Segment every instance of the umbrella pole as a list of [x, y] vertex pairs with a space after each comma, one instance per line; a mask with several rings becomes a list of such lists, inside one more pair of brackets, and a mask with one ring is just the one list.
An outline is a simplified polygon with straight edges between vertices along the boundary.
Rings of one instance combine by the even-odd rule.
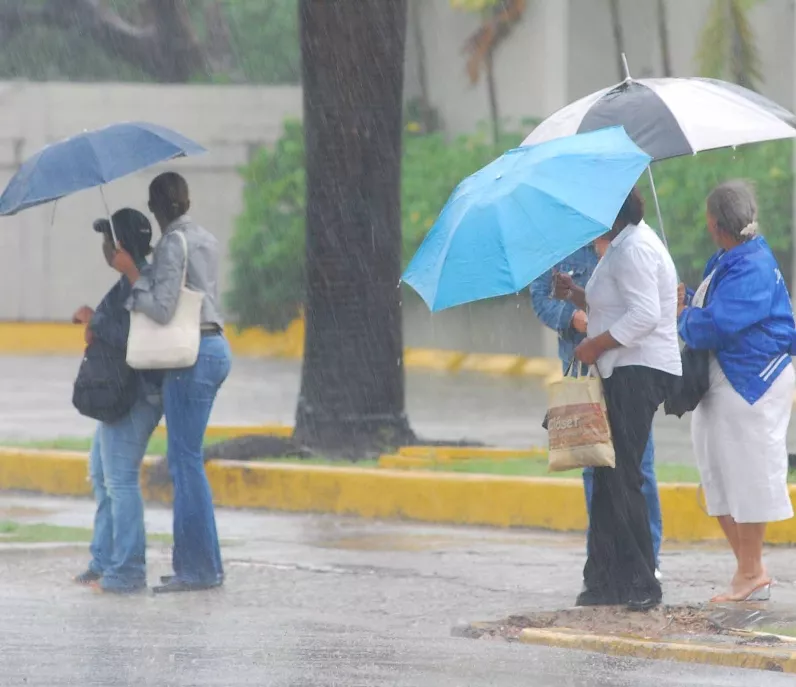
[[119, 245], [113, 222], [112, 215], [110, 211], [109, 206], [105, 197], [104, 190], [104, 186], [100, 184], [99, 189], [100, 193], [109, 221], [111, 229], [114, 245], [118, 247]]
[[660, 232], [663, 243], [668, 251], [668, 243], [665, 232], [660, 206], [653, 175], [652, 172], [651, 167], [648, 167], [647, 170], [652, 192], [655, 203]]

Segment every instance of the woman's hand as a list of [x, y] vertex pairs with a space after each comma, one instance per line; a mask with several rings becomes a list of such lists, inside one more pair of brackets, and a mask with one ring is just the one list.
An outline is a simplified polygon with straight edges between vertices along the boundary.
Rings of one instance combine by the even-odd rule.
[[574, 352], [574, 354], [577, 360], [586, 365], [594, 365], [602, 354], [603, 350], [595, 340], [596, 339], [587, 338], [577, 346]]
[[553, 297], [558, 300], [569, 300], [576, 285], [571, 275], [560, 272], [554, 272], [553, 277]]
[[684, 283], [680, 283], [678, 286], [677, 295], [678, 300], [677, 313], [678, 318], [686, 307], [687, 307], [686, 303], [687, 295], [686, 287]]
[[77, 310], [74, 314], [72, 318], [72, 323], [75, 324], [88, 325], [93, 317], [94, 313], [94, 310], [88, 306], [84, 305]]
[[140, 273], [136, 264], [128, 252], [121, 248], [119, 248], [112, 257], [110, 263], [111, 267], [127, 277], [129, 281], [133, 284], [139, 279]]
[[122, 274], [127, 274], [128, 272], [136, 267], [132, 257], [123, 248], [118, 248], [112, 256], [110, 263], [112, 267]]
[[573, 328], [577, 332], [585, 334], [587, 330], [588, 321], [588, 317], [585, 311], [581, 310], [576, 310], [572, 317], [571, 324]]

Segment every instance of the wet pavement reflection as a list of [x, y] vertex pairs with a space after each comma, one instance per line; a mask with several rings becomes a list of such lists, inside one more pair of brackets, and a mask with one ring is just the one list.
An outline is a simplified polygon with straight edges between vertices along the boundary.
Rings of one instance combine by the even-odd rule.
[[[440, 440], [473, 440], [493, 445], [519, 447], [545, 445], [547, 439], [541, 423], [546, 407], [545, 390], [540, 380], [463, 373], [456, 375], [409, 371], [407, 378], [407, 406], [413, 428], [422, 438]], [[0, 371], [4, 384], [0, 399], [0, 439], [51, 438], [55, 436], [90, 436], [94, 424], [76, 413], [71, 404], [72, 384], [79, 362], [73, 358], [56, 357], [26, 358], [0, 357]], [[292, 424], [299, 386], [300, 365], [297, 361], [241, 358], [235, 361], [232, 374], [220, 393], [211, 421], [216, 424]], [[693, 464], [689, 420], [664, 417], [661, 413], [655, 421], [656, 461]], [[796, 449], [796, 422], [791, 427], [792, 446]]]

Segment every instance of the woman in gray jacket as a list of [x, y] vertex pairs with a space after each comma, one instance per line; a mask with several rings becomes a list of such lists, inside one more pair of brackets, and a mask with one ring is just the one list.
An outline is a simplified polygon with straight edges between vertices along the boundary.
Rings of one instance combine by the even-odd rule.
[[[229, 346], [223, 334], [223, 323], [218, 304], [219, 247], [216, 238], [187, 215], [190, 205], [188, 185], [177, 173], [165, 173], [154, 179], [149, 190], [149, 207], [161, 228], [163, 236], [155, 250], [150, 273], [142, 277], [130, 256], [121, 250], [115, 257], [112, 265], [130, 280], [134, 288], [128, 304], [130, 310], [143, 313], [158, 323], [166, 324], [174, 317], [182, 286], [183, 270], [187, 259], [187, 288], [205, 293], [201, 314], [201, 341], [197, 362], [190, 368], [167, 371], [163, 387], [164, 410], [168, 432], [167, 460], [174, 487], [173, 554], [174, 575], [163, 578], [163, 584], [154, 588], [156, 594], [207, 589], [220, 586], [224, 577], [211, 493], [204, 466], [203, 447], [204, 436], [216, 395], [230, 371], [231, 357]], [[187, 256], [179, 235], [183, 234], [187, 243]]]

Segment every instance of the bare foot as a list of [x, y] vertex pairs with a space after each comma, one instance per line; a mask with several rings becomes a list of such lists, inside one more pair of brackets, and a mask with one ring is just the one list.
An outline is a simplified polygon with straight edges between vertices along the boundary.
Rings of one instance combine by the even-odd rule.
[[765, 570], [761, 574], [753, 578], [745, 578], [736, 574], [732, 581], [730, 589], [727, 593], [715, 596], [711, 599], [711, 603], [742, 602], [748, 600], [749, 597], [762, 590], [771, 584], [771, 579]]

